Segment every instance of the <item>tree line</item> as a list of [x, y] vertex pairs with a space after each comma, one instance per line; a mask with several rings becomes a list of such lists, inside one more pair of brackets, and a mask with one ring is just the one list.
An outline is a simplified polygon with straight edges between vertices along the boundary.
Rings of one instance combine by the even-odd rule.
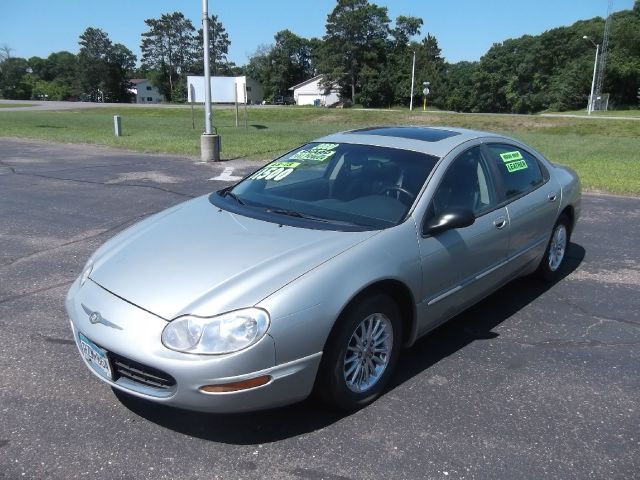
[[[442, 109], [469, 112], [531, 113], [547, 109], [565, 110], [583, 108], [589, 94], [595, 49], [584, 35], [601, 44], [605, 20], [599, 17], [550, 30], [536, 36], [528, 35], [494, 44], [479, 61], [450, 63], [443, 58], [437, 39], [428, 33], [421, 38], [422, 18], [402, 15], [391, 21], [387, 9], [367, 0], [337, 0], [335, 8], [327, 17], [324, 37], [307, 39], [287, 30], [276, 32], [273, 44], [259, 46], [246, 65], [238, 66], [226, 59], [231, 40], [215, 14], [210, 19], [210, 68], [213, 75], [247, 75], [259, 81], [264, 87], [267, 101], [290, 94], [290, 87], [318, 74], [324, 74], [324, 88], [338, 88], [343, 103], [375, 108], [409, 104], [412, 62], [415, 55], [415, 99], [421, 98], [422, 82], [430, 81], [429, 104]], [[112, 42], [104, 31], [89, 27], [79, 38], [79, 53], [55, 52], [45, 59], [37, 57], [26, 59], [11, 57], [9, 48], [0, 48], [0, 95], [5, 98], [84, 99], [94, 101], [130, 101], [130, 78], [148, 78], [170, 102], [186, 101], [186, 76], [203, 74], [202, 29], [197, 29], [180, 11], [145, 20], [147, 30], [141, 34], [141, 63], [136, 67], [137, 57], [124, 45]], [[610, 102], [620, 107], [637, 105], [640, 82], [640, 0], [636, 0], [633, 9], [613, 13], [604, 91], [610, 93]]]

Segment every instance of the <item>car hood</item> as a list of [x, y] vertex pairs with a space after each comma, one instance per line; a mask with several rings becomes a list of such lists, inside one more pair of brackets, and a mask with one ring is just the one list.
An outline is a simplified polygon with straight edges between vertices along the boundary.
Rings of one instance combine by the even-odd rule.
[[153, 216], [116, 236], [99, 249], [94, 258], [90, 279], [112, 293], [167, 320], [186, 314], [210, 316], [230, 310], [252, 306], [301, 275], [370, 237], [377, 232], [341, 232], [309, 229], [280, 225], [235, 214], [213, 206], [206, 197], [200, 197]]

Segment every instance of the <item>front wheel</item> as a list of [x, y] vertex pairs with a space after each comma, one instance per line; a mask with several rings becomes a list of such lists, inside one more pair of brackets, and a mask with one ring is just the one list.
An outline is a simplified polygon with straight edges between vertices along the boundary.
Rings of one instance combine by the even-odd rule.
[[542, 279], [548, 281], [556, 280], [559, 276], [561, 269], [565, 262], [567, 252], [569, 245], [571, 223], [567, 215], [562, 214], [559, 218], [555, 225], [545, 253], [536, 273]]
[[323, 355], [317, 384], [318, 392], [326, 402], [343, 409], [349, 410], [365, 406], [379, 396], [395, 369], [401, 344], [402, 329], [398, 307], [392, 299], [383, 295], [376, 295], [363, 299], [352, 306], [341, 316], [328, 341]]

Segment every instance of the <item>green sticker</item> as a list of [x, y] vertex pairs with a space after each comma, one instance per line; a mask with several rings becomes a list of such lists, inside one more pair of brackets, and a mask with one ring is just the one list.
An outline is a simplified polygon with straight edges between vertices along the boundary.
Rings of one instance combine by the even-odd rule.
[[289, 157], [289, 159], [298, 160], [305, 160], [321, 162], [325, 161], [331, 158], [336, 152], [332, 150], [315, 150], [317, 151], [311, 150], [302, 150]]
[[300, 163], [298, 162], [274, 162], [274, 163], [260, 170], [249, 177], [251, 180], [266, 180], [279, 181], [291, 174]]
[[525, 160], [516, 160], [505, 164], [506, 167], [509, 173], [529, 168]]
[[275, 162], [271, 164], [270, 163], [269, 167], [278, 167], [291, 168], [295, 168], [302, 164], [299, 162]]
[[520, 151], [511, 151], [513, 152], [509, 152], [501, 153], [500, 156], [505, 163], [510, 162], [516, 160], [520, 160], [524, 159]]
[[310, 150], [335, 150], [339, 145], [340, 144], [327, 143], [323, 143], [315, 146]]

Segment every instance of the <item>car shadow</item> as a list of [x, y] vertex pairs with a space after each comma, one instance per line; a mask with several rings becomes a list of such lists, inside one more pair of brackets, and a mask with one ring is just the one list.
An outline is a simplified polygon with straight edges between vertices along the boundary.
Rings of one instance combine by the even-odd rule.
[[[145, 401], [114, 389], [114, 393], [124, 406], [137, 415], [164, 427], [189, 436], [222, 443], [242, 445], [270, 443], [308, 433], [328, 426], [354, 413], [335, 410], [321, 403], [312, 396], [304, 401], [290, 406], [263, 411], [237, 414], [211, 414], [182, 410]], [[499, 336], [491, 330], [540, 296], [578, 268], [585, 256], [584, 248], [572, 242], [559, 278], [554, 282], [543, 282], [531, 277], [517, 279], [438, 328], [420, 340], [410, 349], [403, 351], [395, 376], [387, 390], [392, 390], [447, 357], [475, 341], [491, 339]], [[509, 294], [505, 295], [504, 289], [509, 289]]]
[[566, 260], [558, 277], [554, 282], [544, 282], [533, 276], [529, 276], [516, 279], [480, 302], [461, 313], [416, 342], [410, 349], [406, 350], [400, 358], [396, 374], [389, 388], [394, 388], [474, 341], [495, 339], [500, 335], [492, 331], [496, 327], [539, 297], [578, 268], [585, 256], [584, 248], [572, 242], [568, 248]]

